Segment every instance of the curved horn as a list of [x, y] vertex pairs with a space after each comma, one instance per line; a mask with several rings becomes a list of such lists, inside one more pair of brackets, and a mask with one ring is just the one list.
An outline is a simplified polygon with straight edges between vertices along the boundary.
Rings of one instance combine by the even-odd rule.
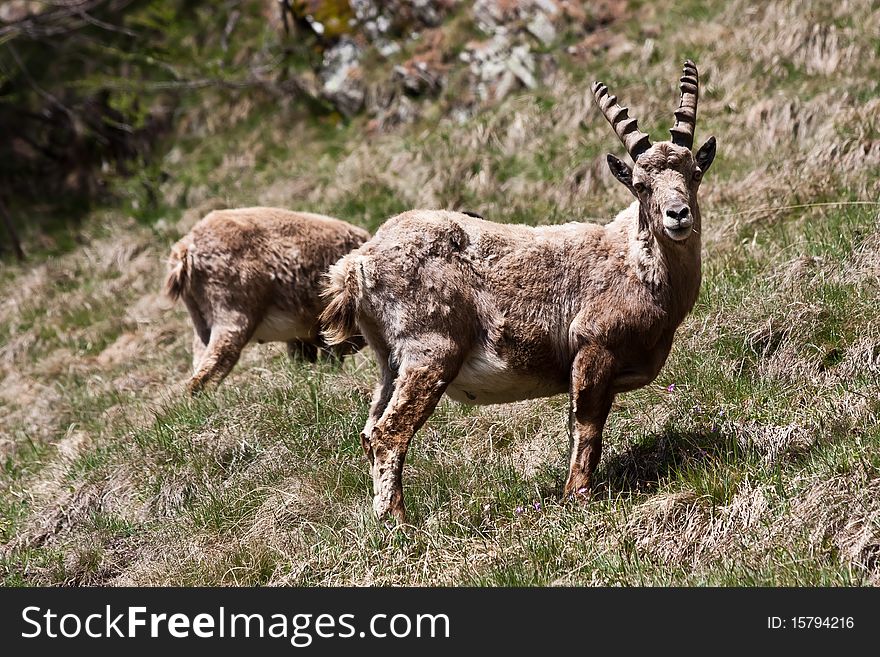
[[681, 101], [679, 106], [675, 113], [675, 123], [671, 129], [672, 142], [677, 145], [692, 149], [693, 145], [699, 92], [699, 80], [697, 68], [692, 60], [686, 60], [683, 67], [683, 74], [680, 80]]
[[608, 121], [634, 161], [643, 153], [651, 147], [650, 137], [645, 133], [640, 131], [637, 124], [637, 119], [628, 117], [628, 109], [617, 104], [617, 97], [609, 94], [607, 86], [600, 82], [594, 82], [591, 88], [598, 106]]

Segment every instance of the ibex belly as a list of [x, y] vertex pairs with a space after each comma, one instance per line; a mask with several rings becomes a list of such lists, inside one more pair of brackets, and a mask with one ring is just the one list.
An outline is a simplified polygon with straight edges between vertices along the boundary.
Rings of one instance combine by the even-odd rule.
[[313, 329], [314, 323], [305, 321], [301, 318], [283, 311], [277, 308], [271, 308], [266, 314], [254, 333], [252, 341], [261, 342], [287, 341], [294, 339], [308, 339], [313, 337]]
[[471, 353], [460, 369], [456, 377], [449, 385], [446, 392], [449, 397], [457, 401], [468, 404], [485, 404], [506, 403], [535, 398], [547, 397], [567, 391], [567, 383], [562, 379], [551, 377], [545, 377], [524, 373], [515, 369], [499, 355], [484, 348], [480, 348]]

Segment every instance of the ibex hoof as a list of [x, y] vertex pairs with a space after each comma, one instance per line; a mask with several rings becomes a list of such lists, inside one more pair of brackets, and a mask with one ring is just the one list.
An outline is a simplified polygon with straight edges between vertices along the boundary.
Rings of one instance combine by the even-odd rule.
[[384, 522], [385, 526], [393, 525], [395, 521], [399, 524], [406, 524], [406, 515], [405, 508], [401, 505], [390, 504], [380, 496], [376, 495], [373, 500], [373, 510], [378, 520]]

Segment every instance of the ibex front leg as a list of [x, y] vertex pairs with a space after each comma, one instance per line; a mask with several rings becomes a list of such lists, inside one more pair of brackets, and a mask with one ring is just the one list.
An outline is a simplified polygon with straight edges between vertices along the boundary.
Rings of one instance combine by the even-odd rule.
[[570, 388], [570, 420], [571, 442], [570, 471], [564, 490], [564, 498], [571, 495], [588, 496], [590, 492], [591, 479], [600, 459], [602, 447], [602, 433], [614, 396], [611, 390], [612, 375], [610, 354], [602, 348], [587, 347], [582, 349], [577, 355], [572, 366]]

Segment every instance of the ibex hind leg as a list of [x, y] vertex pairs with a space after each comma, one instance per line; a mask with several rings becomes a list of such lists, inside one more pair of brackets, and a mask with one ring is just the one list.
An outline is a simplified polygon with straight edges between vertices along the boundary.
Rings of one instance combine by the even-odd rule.
[[186, 294], [182, 297], [190, 316], [193, 327], [192, 354], [192, 373], [197, 372], [203, 357], [210, 338], [210, 328], [201, 310], [195, 300]]
[[311, 363], [316, 362], [318, 354], [318, 347], [311, 342], [297, 339], [287, 341], [287, 352], [290, 359], [294, 361], [303, 361]]
[[[401, 476], [406, 455], [411, 439], [432, 413], [450, 381], [455, 377], [462, 361], [462, 354], [451, 342], [439, 349], [435, 341], [431, 346], [430, 358], [423, 356], [425, 341], [416, 341], [415, 353], [410, 356], [404, 350], [399, 372], [392, 382], [383, 376], [374, 405], [374, 411], [386, 403], [381, 415], [371, 426], [372, 417], [368, 422], [364, 437], [364, 446], [371, 458], [374, 497], [373, 510], [380, 519], [390, 514], [402, 524], [406, 519]], [[384, 401], [390, 389], [390, 399]]]
[[201, 362], [204, 356], [209, 338], [205, 339], [203, 337], [198, 330], [194, 329], [193, 333], [192, 348], [192, 372], [194, 373], [198, 371]]
[[369, 415], [365, 426], [360, 436], [362, 446], [371, 464], [373, 463], [373, 455], [370, 445], [370, 439], [373, 429], [384, 413], [392, 397], [398, 372], [384, 359], [377, 358], [380, 369], [380, 380], [374, 390]]
[[219, 384], [229, 373], [238, 361], [242, 350], [251, 338], [257, 324], [250, 320], [245, 313], [231, 315], [227, 315], [218, 323], [212, 325], [210, 337], [203, 356], [197, 370], [186, 385], [191, 395], [202, 391], [206, 386]]
[[365, 346], [366, 343], [362, 336], [354, 336], [342, 343], [335, 345], [328, 345], [322, 336], [319, 336], [316, 341], [321, 354], [332, 362], [339, 364], [343, 362], [346, 356], [356, 353]]

